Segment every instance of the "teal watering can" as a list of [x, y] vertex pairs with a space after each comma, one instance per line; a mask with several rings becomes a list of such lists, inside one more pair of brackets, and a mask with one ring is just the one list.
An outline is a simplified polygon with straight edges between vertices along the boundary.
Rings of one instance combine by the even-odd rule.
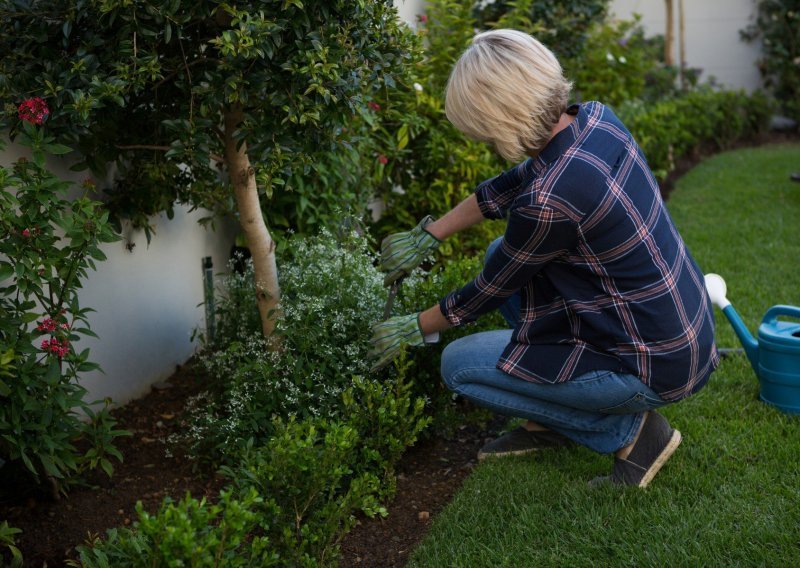
[[800, 318], [800, 307], [779, 305], [769, 308], [763, 318], [758, 330], [758, 339], [753, 338], [736, 311], [726, 297], [727, 288], [723, 278], [716, 274], [706, 274], [705, 285], [712, 303], [721, 309], [733, 327], [759, 380], [761, 399], [787, 413], [800, 415], [800, 323], [792, 323], [778, 320], [779, 317]]

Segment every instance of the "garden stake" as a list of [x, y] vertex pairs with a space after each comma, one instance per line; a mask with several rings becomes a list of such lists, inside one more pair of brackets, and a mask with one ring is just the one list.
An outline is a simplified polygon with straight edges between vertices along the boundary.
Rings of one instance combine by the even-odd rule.
[[404, 277], [400, 277], [392, 283], [388, 296], [386, 304], [384, 309], [383, 320], [387, 320], [390, 316], [394, 301]]

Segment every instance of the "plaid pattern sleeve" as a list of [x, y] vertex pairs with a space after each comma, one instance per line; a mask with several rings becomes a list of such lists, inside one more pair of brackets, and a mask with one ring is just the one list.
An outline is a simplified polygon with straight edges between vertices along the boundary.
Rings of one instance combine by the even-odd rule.
[[501, 305], [511, 294], [520, 293], [523, 307], [511, 341], [498, 363], [498, 369], [528, 381], [553, 383], [562, 382], [596, 369], [633, 373], [667, 400], [676, 400], [698, 391], [719, 363], [714, 341], [713, 313], [705, 290], [702, 272], [692, 258], [667, 213], [656, 182], [637, 144], [611, 110], [598, 103], [586, 103], [569, 109], [576, 116], [572, 124], [552, 139], [538, 156], [480, 185], [476, 191], [482, 213], [488, 218], [509, 217], [502, 243], [474, 280], [441, 300], [441, 311], [452, 325], [462, 325]]
[[479, 207], [483, 215], [488, 219], [499, 219], [504, 218], [511, 203], [517, 196], [522, 188], [528, 180], [531, 174], [533, 161], [529, 160], [495, 177], [481, 183], [476, 190], [476, 195]]

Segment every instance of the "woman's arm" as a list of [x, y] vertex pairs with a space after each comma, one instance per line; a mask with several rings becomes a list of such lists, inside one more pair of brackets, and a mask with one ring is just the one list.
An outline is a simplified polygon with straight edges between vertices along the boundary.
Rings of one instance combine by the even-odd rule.
[[438, 239], [442, 241], [452, 235], [478, 223], [485, 218], [478, 205], [476, 194], [473, 193], [451, 210], [439, 219], [426, 226], [425, 230]]

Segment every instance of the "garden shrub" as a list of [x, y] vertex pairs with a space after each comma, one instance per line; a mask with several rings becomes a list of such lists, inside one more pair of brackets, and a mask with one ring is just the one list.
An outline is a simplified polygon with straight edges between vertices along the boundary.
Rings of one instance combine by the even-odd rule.
[[196, 397], [190, 405], [193, 425], [184, 435], [184, 442], [195, 456], [217, 459], [236, 451], [237, 443], [252, 437], [261, 439], [269, 433], [272, 417], [339, 416], [342, 392], [351, 385], [352, 377], [369, 373], [368, 351], [372, 324], [380, 319], [387, 295], [382, 275], [374, 265], [375, 255], [369, 250], [368, 241], [353, 230], [346, 230], [338, 237], [323, 229], [318, 236], [305, 238], [296, 236], [285, 241], [278, 253], [281, 263], [282, 313], [276, 325], [282, 344], [280, 350], [270, 350], [260, 333], [259, 321], [251, 316], [255, 310], [251, 268], [248, 264], [244, 275], [234, 273], [226, 279], [218, 309], [215, 342], [200, 359], [207, 372], [217, 379], [212, 390]]
[[616, 108], [619, 116], [637, 140], [657, 178], [662, 181], [675, 167], [677, 160], [701, 148], [717, 150], [725, 149], [738, 140], [751, 138], [765, 130], [772, 110], [772, 103], [762, 92], [756, 92], [751, 95], [734, 91], [718, 91], [708, 87], [690, 91], [670, 99], [648, 104], [641, 101], [631, 101]]
[[758, 10], [755, 22], [742, 31], [742, 37], [747, 40], [754, 41], [760, 38], [763, 57], [759, 61], [759, 68], [767, 87], [771, 89], [786, 113], [796, 120], [800, 121], [800, 74], [798, 70], [800, 63], [800, 0], [763, 0], [758, 3]]
[[[101, 204], [84, 196], [70, 201], [66, 196], [73, 184], [61, 180], [45, 167], [45, 154], [64, 154], [71, 149], [59, 144], [39, 126], [46, 118], [46, 111], [25, 119], [21, 109], [22, 125], [16, 141], [31, 148], [33, 159], [20, 158], [10, 167], [0, 169], [0, 353], [13, 374], [0, 377], [0, 460], [23, 464], [29, 475], [38, 482], [46, 478], [54, 490], [66, 491], [76, 474], [99, 466], [111, 476], [113, 468], [110, 458], [123, 459], [113, 445], [114, 438], [125, 433], [114, 429], [114, 421], [107, 412], [108, 399], [100, 410], [92, 408], [97, 404], [84, 401], [86, 391], [79, 383], [81, 374], [99, 368], [89, 358], [89, 350], [76, 351], [75, 344], [84, 336], [95, 336], [88, 324], [89, 308], [79, 305], [78, 291], [88, 271], [106, 258], [99, 245], [117, 240]], [[81, 413], [89, 417], [89, 421], [81, 420]]]
[[272, 566], [281, 565], [267, 535], [269, 527], [263, 523], [271, 517], [264, 512], [274, 509], [273, 501], [260, 497], [253, 488], [236, 494], [230, 489], [221, 491], [218, 502], [214, 504], [188, 495], [176, 503], [167, 497], [159, 511], [152, 515], [146, 512], [139, 501], [136, 506], [138, 519], [131, 528], [110, 529], [105, 539], [95, 538], [86, 544], [77, 548], [79, 561], [69, 561], [68, 565], [89, 568], [150, 568], [179, 566], [206, 567]]
[[[23, 531], [19, 529], [9, 526], [7, 521], [3, 521], [0, 525], [0, 563], [9, 568], [20, 568], [23, 564], [23, 556], [21, 552], [15, 545], [15, 535]], [[3, 554], [3, 548], [8, 554]]]
[[[636, 16], [633, 20], [619, 20], [598, 22], [591, 26], [587, 35], [585, 50], [578, 56], [564, 61], [565, 74], [574, 84], [574, 100], [598, 100], [608, 105], [617, 105], [629, 100], [645, 98], [653, 74], [661, 65], [660, 59], [661, 53], [658, 43], [645, 38], [643, 28], [640, 24], [640, 17]], [[674, 82], [674, 75], [670, 75], [670, 80]]]

